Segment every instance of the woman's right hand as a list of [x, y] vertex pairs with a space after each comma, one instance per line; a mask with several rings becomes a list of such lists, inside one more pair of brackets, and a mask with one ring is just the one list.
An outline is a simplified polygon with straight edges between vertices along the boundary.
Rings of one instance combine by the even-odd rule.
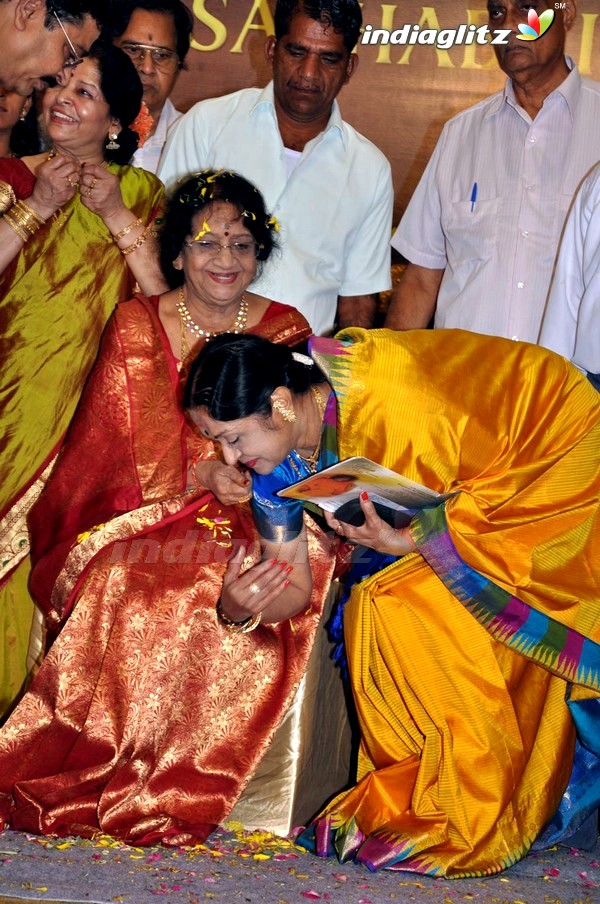
[[[290, 584], [290, 577], [293, 567], [286, 562], [276, 559], [264, 560], [241, 573], [241, 568], [248, 551], [241, 545], [231, 559], [225, 572], [221, 597], [221, 607], [225, 616], [236, 622], [240, 622], [245, 619], [263, 612], [271, 605], [280, 600], [283, 593]], [[280, 620], [289, 615], [281, 615], [275, 620]]]
[[248, 501], [251, 496], [252, 484], [249, 474], [243, 473], [236, 468], [217, 460], [208, 460], [206, 461], [198, 461], [195, 466], [195, 473], [198, 484], [205, 487], [214, 494], [218, 501], [225, 505], [230, 505]]
[[76, 158], [63, 155], [57, 155], [40, 164], [36, 170], [36, 182], [32, 193], [27, 202], [43, 219], [47, 219], [74, 197], [79, 185], [80, 171], [80, 164]]

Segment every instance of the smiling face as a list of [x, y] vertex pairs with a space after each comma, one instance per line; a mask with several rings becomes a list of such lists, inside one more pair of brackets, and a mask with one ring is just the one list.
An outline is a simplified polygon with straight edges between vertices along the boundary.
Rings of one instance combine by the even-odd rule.
[[[238, 304], [241, 296], [256, 275], [257, 262], [254, 250], [255, 244], [253, 235], [244, 225], [238, 209], [230, 203], [218, 201], [206, 207], [203, 212], [195, 214], [192, 220], [192, 233], [185, 238], [187, 243], [175, 263], [184, 271], [186, 296], [193, 305], [207, 314], [216, 307], [221, 309]], [[218, 245], [230, 246], [239, 245], [242, 249], [227, 247], [218, 252]]]
[[[171, 93], [180, 70], [177, 54], [177, 37], [173, 17], [167, 13], [137, 9], [132, 14], [124, 33], [115, 41], [116, 45], [123, 48], [132, 58], [143, 86], [143, 98], [155, 122], [159, 118], [165, 102]], [[157, 52], [164, 51], [164, 59], [156, 64], [147, 48], [156, 48]], [[144, 45], [147, 51], [142, 55], [136, 53], [135, 45]]]
[[347, 52], [342, 34], [335, 32], [331, 26], [299, 13], [292, 17], [288, 32], [278, 42], [273, 35], [267, 42], [266, 54], [273, 67], [274, 91], [278, 111], [297, 123], [325, 122], [329, 119], [333, 103], [342, 86], [348, 82], [356, 67], [357, 57]]
[[[33, 90], [45, 88], [44, 77], [55, 76], [72, 54], [67, 38], [57, 22], [52, 20], [51, 27], [46, 27], [46, 3], [39, 0], [17, 0], [6, 7], [12, 13], [10, 21], [3, 20], [3, 25], [10, 29], [10, 34], [6, 37], [11, 49], [10, 55], [5, 50], [0, 57], [0, 82], [9, 90], [13, 90], [24, 96], [29, 96]], [[78, 56], [84, 54], [100, 33], [96, 21], [88, 15], [76, 23], [66, 21], [62, 23]]]
[[[529, 82], [548, 86], [549, 90], [553, 90], [555, 86], [555, 77], [558, 72], [564, 78], [564, 54], [566, 34], [571, 27], [575, 18], [576, 8], [574, 0], [567, 0], [565, 9], [557, 9], [555, 4], [546, 0], [488, 0], [489, 29], [511, 29], [513, 33], [507, 45], [495, 45], [494, 49], [500, 66], [507, 76], [519, 82]], [[536, 41], [526, 41], [517, 39], [520, 24], [527, 24], [528, 10], [535, 10], [538, 16], [548, 9], [556, 10], [554, 20], [548, 30]]]
[[255, 415], [233, 421], [219, 421], [212, 418], [205, 407], [192, 410], [191, 416], [203, 435], [221, 444], [224, 461], [231, 465], [241, 464], [259, 474], [268, 475], [282, 462], [294, 447], [294, 439], [292, 426], [279, 419], [277, 424], [271, 417]]
[[43, 115], [46, 131], [56, 148], [64, 150], [80, 158], [102, 157], [104, 145], [109, 129], [121, 130], [118, 121], [111, 116], [109, 107], [100, 89], [100, 73], [94, 58], [86, 58], [74, 69], [65, 69], [59, 74], [57, 86], [46, 91], [43, 100]]

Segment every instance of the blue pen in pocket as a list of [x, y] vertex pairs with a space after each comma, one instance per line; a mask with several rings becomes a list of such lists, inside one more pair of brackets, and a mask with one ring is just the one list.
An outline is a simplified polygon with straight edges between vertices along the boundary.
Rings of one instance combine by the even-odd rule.
[[477, 196], [478, 186], [476, 181], [473, 184], [470, 201], [471, 206], [469, 211], [474, 212]]

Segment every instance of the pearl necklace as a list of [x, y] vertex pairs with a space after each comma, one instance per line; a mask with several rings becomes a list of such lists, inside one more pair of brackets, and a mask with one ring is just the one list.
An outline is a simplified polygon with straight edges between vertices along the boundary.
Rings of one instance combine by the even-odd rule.
[[179, 291], [179, 301], [175, 304], [179, 314], [183, 325], [194, 335], [199, 338], [209, 339], [227, 333], [232, 333], [237, 334], [243, 332], [247, 325], [248, 313], [248, 303], [244, 294], [242, 294], [235, 320], [231, 326], [225, 330], [217, 331], [203, 330], [195, 321], [185, 303], [184, 290], [182, 286]]

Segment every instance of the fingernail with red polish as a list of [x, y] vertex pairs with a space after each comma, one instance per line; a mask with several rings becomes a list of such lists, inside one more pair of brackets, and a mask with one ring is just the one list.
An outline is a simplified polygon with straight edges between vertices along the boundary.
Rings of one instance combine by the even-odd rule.
[[280, 565], [283, 569], [287, 568], [288, 563], [285, 561], [279, 563]]
[[288, 587], [290, 583], [290, 581], [289, 580], [285, 580], [283, 584], [283, 587], [284, 589]]
[[270, 561], [270, 565], [272, 566], [276, 566], [278, 564], [278, 560], [275, 558], [274, 558]]
[[285, 573], [288, 574], [292, 572], [293, 570], [293, 566], [289, 566], [285, 568]]
[[362, 500], [367, 501], [369, 500], [369, 496], [367, 492], [366, 491], [362, 491], [360, 495]]

